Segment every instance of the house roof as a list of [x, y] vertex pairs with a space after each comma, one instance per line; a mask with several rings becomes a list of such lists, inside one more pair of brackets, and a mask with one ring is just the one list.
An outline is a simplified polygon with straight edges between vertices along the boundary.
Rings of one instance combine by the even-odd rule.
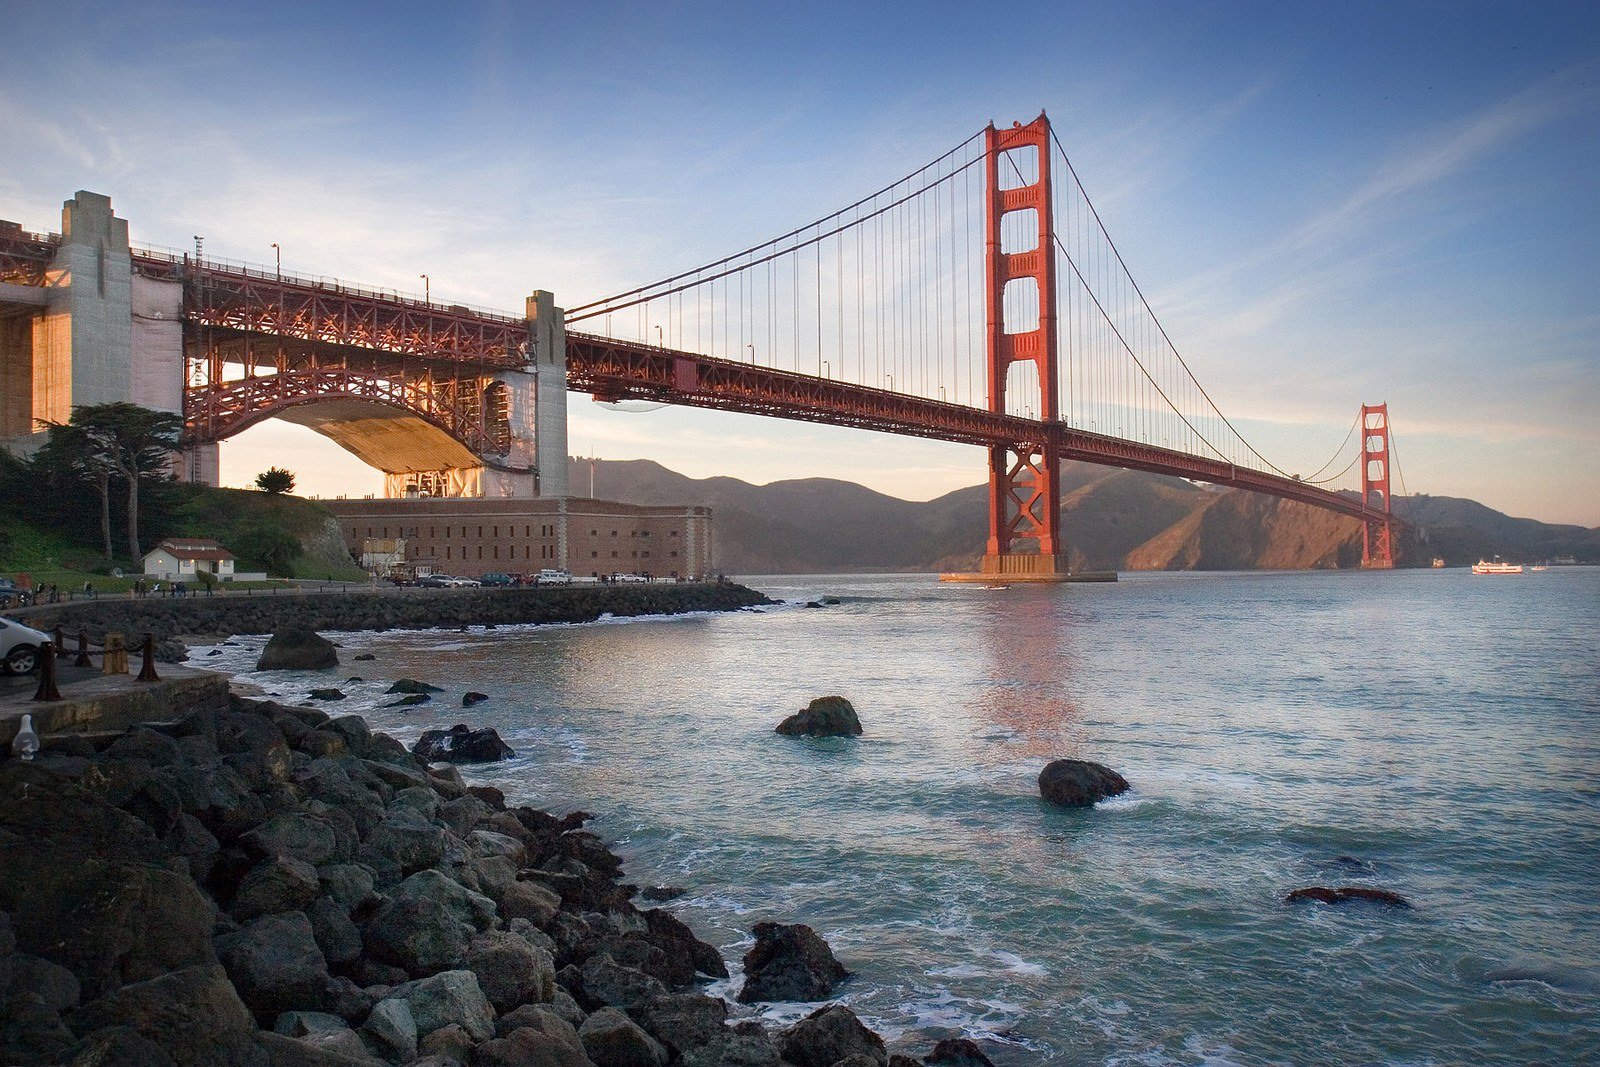
[[165, 550], [175, 557], [181, 559], [208, 560], [214, 561], [231, 560], [237, 558], [232, 553], [213, 540], [168, 538], [162, 541], [153, 551]]

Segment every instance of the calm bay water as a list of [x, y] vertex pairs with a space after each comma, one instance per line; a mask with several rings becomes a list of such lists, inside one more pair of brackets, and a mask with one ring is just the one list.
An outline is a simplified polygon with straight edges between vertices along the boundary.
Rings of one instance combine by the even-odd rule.
[[[359, 711], [409, 743], [427, 726], [494, 725], [520, 756], [469, 774], [535, 806], [595, 811], [595, 826], [625, 857], [631, 881], [689, 887], [671, 907], [736, 963], [758, 919], [810, 923], [856, 973], [839, 997], [882, 1032], [920, 1051], [948, 1032], [986, 1038], [998, 1064], [1600, 1063], [1600, 569], [1573, 568], [1506, 578], [1447, 572], [1134, 575], [1115, 585], [988, 590], [905, 576], [752, 579], [749, 584], [788, 600], [840, 596], [836, 607], [568, 627], [342, 636], [347, 673], [368, 675], [334, 711]], [[1036, 773], [1056, 755], [1096, 759], [1124, 772], [1133, 792], [1083, 812], [1050, 809], [1037, 798]], [[862, 740], [792, 740], [772, 733], [779, 718], [828, 692], [849, 696], [867, 728]], [[1316, 883], [1377, 885], [1406, 895], [1415, 910], [1282, 905], [1289, 889]], [[327, 679], [248, 673], [259, 638], [207, 660], [296, 699]], [[436, 709], [379, 709], [386, 681], [406, 675], [447, 686]], [[469, 687], [494, 696], [469, 712], [453, 706]], [[767, 1013], [786, 1020], [810, 1009], [790, 1004]]]

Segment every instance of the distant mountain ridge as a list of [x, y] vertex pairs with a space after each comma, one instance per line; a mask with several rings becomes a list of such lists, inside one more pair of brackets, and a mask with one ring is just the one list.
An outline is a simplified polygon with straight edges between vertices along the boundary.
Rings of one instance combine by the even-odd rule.
[[[736, 573], [796, 573], [975, 569], [987, 536], [987, 485], [967, 487], [926, 502], [905, 501], [847, 481], [819, 478], [781, 481], [758, 486], [728, 476], [694, 480], [648, 460], [593, 461], [593, 496], [652, 506], [702, 504], [713, 507], [718, 566]], [[1062, 467], [1063, 517], [1069, 562], [1074, 569], [1156, 570], [1323, 569], [1360, 565], [1361, 528], [1354, 519], [1312, 506], [1241, 491], [1199, 486], [1178, 478], [1069, 462]], [[1468, 499], [1420, 496], [1396, 499], [1395, 511], [1418, 524], [1426, 542], [1403, 538], [1404, 565], [1424, 565], [1437, 556], [1456, 566], [1494, 555], [1530, 561], [1565, 556], [1600, 562], [1600, 530], [1509, 517]], [[569, 468], [570, 486], [579, 493], [590, 490], [591, 462], [573, 459]]]

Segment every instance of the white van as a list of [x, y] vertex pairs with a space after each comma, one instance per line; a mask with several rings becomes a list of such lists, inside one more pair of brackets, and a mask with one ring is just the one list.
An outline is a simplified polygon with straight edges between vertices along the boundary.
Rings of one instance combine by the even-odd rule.
[[542, 569], [535, 578], [535, 585], [564, 585], [571, 584], [572, 577], [569, 571], [561, 569]]

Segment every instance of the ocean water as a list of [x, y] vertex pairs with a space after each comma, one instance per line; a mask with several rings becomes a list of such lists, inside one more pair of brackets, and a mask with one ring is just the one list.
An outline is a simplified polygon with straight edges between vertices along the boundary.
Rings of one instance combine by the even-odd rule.
[[[792, 602], [837, 595], [840, 605], [559, 627], [341, 635], [350, 698], [329, 711], [357, 711], [409, 742], [430, 726], [493, 725], [518, 752], [516, 760], [467, 771], [521, 801], [557, 811], [584, 808], [625, 859], [631, 881], [688, 888], [670, 907], [738, 964], [756, 920], [808, 923], [855, 973], [838, 997], [908, 1052], [954, 1032], [982, 1039], [997, 1064], [1600, 1063], [1600, 569], [1570, 568], [1508, 578], [1443, 572], [1128, 575], [1120, 584], [992, 590], [908, 576], [756, 577], [749, 584]], [[1057, 755], [1096, 759], [1125, 773], [1132, 792], [1083, 811], [1050, 808], [1037, 798], [1036, 773]], [[867, 732], [861, 740], [780, 738], [772, 726], [813, 697], [836, 692], [853, 700]], [[1284, 894], [1306, 884], [1371, 884], [1404, 894], [1415, 908], [1285, 906]], [[329, 676], [250, 673], [259, 638], [197, 657], [296, 700]], [[430, 708], [382, 709], [382, 688], [404, 675], [447, 687]], [[778, 1004], [761, 1012], [775, 1021], [799, 1017], [811, 1006]], [[493, 697], [470, 711], [458, 706], [467, 688]]]

